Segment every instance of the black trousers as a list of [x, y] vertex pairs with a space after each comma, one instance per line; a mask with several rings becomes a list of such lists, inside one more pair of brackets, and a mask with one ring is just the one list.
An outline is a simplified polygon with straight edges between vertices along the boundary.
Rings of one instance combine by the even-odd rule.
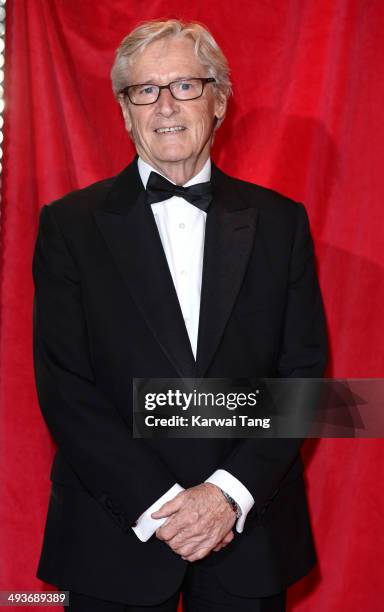
[[66, 611], [76, 612], [177, 612], [180, 595], [182, 595], [182, 606], [183, 612], [286, 612], [286, 591], [270, 597], [262, 598], [246, 598], [234, 595], [226, 591], [217, 579], [214, 567], [201, 566], [190, 562], [183, 582], [180, 588], [172, 597], [165, 601], [153, 606], [130, 605], [98, 599], [72, 591], [69, 594], [69, 607], [62, 608]]

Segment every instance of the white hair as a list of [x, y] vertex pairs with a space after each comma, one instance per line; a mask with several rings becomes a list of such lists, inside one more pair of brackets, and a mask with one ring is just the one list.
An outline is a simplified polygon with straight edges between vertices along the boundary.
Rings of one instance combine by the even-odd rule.
[[[201, 24], [197, 22], [185, 22], [175, 19], [168, 20], [153, 20], [145, 22], [139, 25], [124, 38], [117, 49], [114, 63], [111, 70], [112, 87], [115, 97], [119, 100], [122, 90], [129, 84], [129, 73], [135, 55], [143, 50], [154, 41], [169, 37], [188, 37], [194, 41], [194, 52], [201, 64], [206, 67], [209, 77], [213, 77], [217, 81], [214, 85], [221, 94], [228, 98], [232, 92], [232, 87], [229, 75], [229, 69], [227, 60], [211, 33]], [[216, 127], [222, 122], [219, 120]]]

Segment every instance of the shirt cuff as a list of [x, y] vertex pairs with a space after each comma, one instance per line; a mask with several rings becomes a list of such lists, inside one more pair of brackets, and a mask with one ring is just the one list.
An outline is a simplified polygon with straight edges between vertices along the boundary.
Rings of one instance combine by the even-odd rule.
[[144, 542], [148, 540], [155, 532], [166, 520], [169, 517], [164, 517], [157, 519], [152, 518], [150, 515], [161, 507], [165, 503], [172, 499], [180, 492], [185, 489], [176, 483], [164, 494], [159, 498], [146, 510], [140, 515], [132, 529], [140, 540]]
[[227, 471], [223, 469], [218, 469], [208, 478], [205, 481], [216, 485], [230, 495], [238, 504], [242, 512], [241, 516], [237, 519], [236, 526], [236, 530], [239, 534], [243, 531], [246, 518], [248, 513], [254, 504], [254, 498], [246, 487], [235, 477]]

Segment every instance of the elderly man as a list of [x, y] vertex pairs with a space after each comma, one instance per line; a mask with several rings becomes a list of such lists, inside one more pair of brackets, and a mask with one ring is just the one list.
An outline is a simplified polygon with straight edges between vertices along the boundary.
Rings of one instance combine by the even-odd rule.
[[70, 611], [129, 612], [140, 610], [175, 611], [181, 591], [184, 609], [191, 612], [216, 611], [284, 611], [287, 587], [306, 574], [316, 561], [307, 509], [298, 439], [137, 439], [132, 436], [132, 377], [320, 377], [326, 362], [326, 343], [322, 302], [314, 268], [313, 250], [305, 207], [271, 190], [229, 177], [215, 166], [209, 157], [214, 134], [224, 118], [231, 88], [226, 60], [210, 33], [200, 25], [173, 20], [148, 22], [136, 28], [121, 42], [112, 71], [113, 89], [122, 111], [127, 130], [135, 145], [138, 157], [115, 177], [95, 183], [42, 207], [33, 263], [35, 287], [34, 322], [34, 353], [37, 390], [42, 413], [58, 446], [51, 472], [52, 490], [37, 577], [70, 592]]

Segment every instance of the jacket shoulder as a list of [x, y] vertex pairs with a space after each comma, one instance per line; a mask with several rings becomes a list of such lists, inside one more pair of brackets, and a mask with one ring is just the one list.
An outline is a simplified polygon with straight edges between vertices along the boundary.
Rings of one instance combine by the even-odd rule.
[[225, 182], [227, 182], [227, 186], [237, 191], [237, 195], [248, 207], [251, 206], [257, 207], [259, 211], [266, 215], [274, 217], [283, 217], [294, 218], [301, 213], [305, 213], [305, 208], [303, 204], [271, 188], [232, 176], [216, 168]]
[[82, 188], [76, 189], [46, 204], [46, 206], [50, 208], [54, 214], [60, 215], [81, 213], [81, 211], [85, 213], [95, 210], [103, 203], [117, 177], [115, 176], [100, 180]]

